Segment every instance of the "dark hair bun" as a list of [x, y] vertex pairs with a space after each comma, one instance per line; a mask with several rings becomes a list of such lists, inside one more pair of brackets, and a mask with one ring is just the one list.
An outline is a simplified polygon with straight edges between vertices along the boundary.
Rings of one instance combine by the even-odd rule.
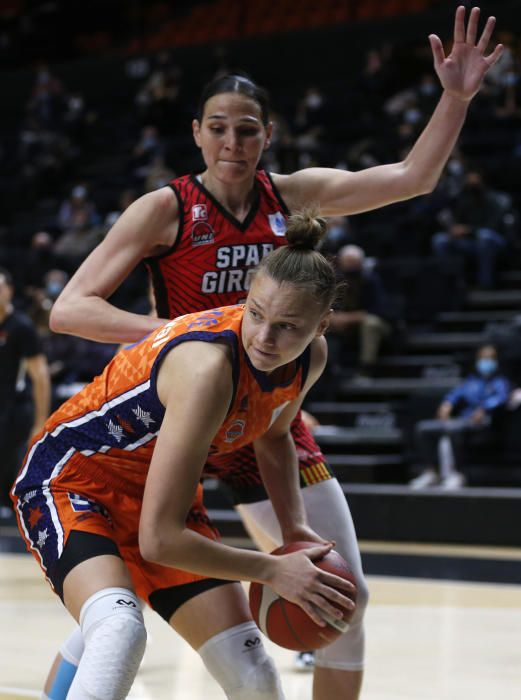
[[316, 247], [327, 231], [327, 223], [325, 218], [318, 216], [316, 210], [307, 209], [294, 214], [289, 219], [289, 223], [286, 233], [286, 237], [289, 246], [293, 247], [306, 248], [311, 250], [316, 248]]

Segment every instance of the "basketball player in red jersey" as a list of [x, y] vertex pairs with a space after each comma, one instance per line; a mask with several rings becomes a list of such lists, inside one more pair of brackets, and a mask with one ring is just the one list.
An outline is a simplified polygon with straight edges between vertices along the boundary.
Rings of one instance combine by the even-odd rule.
[[[55, 304], [51, 319], [53, 329], [103, 341], [132, 342], [162, 323], [162, 317], [243, 299], [248, 286], [248, 268], [273, 247], [285, 243], [284, 228], [287, 213], [313, 201], [325, 215], [344, 215], [365, 211], [432, 191], [460, 133], [470, 102], [489, 67], [495, 63], [502, 51], [499, 44], [489, 56], [484, 55], [495, 23], [490, 17], [479, 39], [477, 33], [479, 9], [474, 8], [465, 27], [465, 9], [456, 10], [453, 51], [446, 58], [439, 37], [430, 36], [435, 66], [444, 90], [434, 114], [408, 156], [401, 162], [354, 173], [332, 169], [308, 168], [289, 175], [267, 174], [256, 170], [263, 151], [270, 146], [271, 128], [265, 96], [254, 84], [242, 78], [230, 76], [212, 84], [204, 93], [200, 112], [192, 127], [207, 168], [198, 176], [179, 178], [174, 185], [143, 196], [128, 208], [99, 247], [85, 261]], [[328, 538], [328, 528], [334, 528], [338, 549], [354, 568], [359, 585], [357, 613], [348, 635], [318, 654], [314, 682], [315, 698], [337, 695], [354, 700], [360, 695], [363, 659], [362, 617], [367, 597], [352, 523], [339, 485], [331, 475], [312, 437], [297, 419], [292, 430], [301, 461], [302, 492], [311, 524], [322, 537]], [[234, 460], [235, 470], [220, 471], [217, 464], [204, 472], [224, 477], [236, 495], [239, 510], [257, 541], [269, 546], [281, 538], [270, 504], [263, 493], [250, 447], [224, 459], [227, 467]], [[138, 316], [117, 309], [105, 301], [135, 265], [144, 258], [150, 266], [160, 318]]]
[[[145, 649], [146, 634], [137, 596], [151, 605], [195, 648], [230, 700], [282, 700], [284, 696], [275, 667], [263, 647], [243, 590], [235, 579], [266, 582], [280, 595], [300, 605], [317, 624], [324, 625], [321, 613], [338, 618], [355, 605], [342, 591], [353, 593], [353, 584], [314, 566], [313, 561], [328, 552], [334, 543], [323, 540], [309, 527], [298, 481], [297, 456], [289, 427], [306, 393], [322, 372], [328, 355], [324, 335], [336, 290], [335, 272], [329, 262], [313, 248], [326, 229], [326, 221], [301, 214], [292, 218], [287, 234], [289, 244], [263, 259], [244, 305], [223, 307], [178, 317], [116, 355], [101, 375], [55, 411], [31, 445], [11, 493], [22, 535], [55, 590], [81, 626], [85, 649], [67, 697], [71, 699], [120, 700], [128, 695]], [[221, 545], [204, 509], [200, 479], [205, 462], [254, 442], [259, 466], [286, 541], [314, 538], [317, 547], [279, 557]]]

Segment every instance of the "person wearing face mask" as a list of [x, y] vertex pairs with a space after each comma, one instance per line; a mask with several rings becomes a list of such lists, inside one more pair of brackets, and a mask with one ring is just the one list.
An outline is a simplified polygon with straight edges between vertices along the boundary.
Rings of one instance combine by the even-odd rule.
[[361, 375], [370, 375], [377, 360], [382, 341], [391, 333], [391, 326], [387, 319], [388, 313], [386, 294], [382, 281], [376, 270], [370, 268], [365, 262], [365, 253], [361, 247], [349, 244], [342, 247], [337, 254], [337, 269], [339, 280], [345, 284], [330, 325], [330, 332], [328, 336], [331, 365], [342, 365], [345, 354], [354, 340], [358, 341], [358, 362]]
[[435, 256], [441, 258], [456, 256], [462, 258], [468, 263], [472, 283], [483, 289], [494, 289], [498, 258], [508, 244], [501, 232], [504, 211], [503, 196], [490, 190], [486, 186], [481, 173], [472, 169], [465, 176], [463, 188], [455, 197], [453, 202], [444, 213], [447, 230], [436, 233], [432, 240], [432, 249]]
[[508, 403], [510, 392], [510, 382], [499, 370], [497, 348], [492, 345], [483, 345], [477, 351], [473, 371], [457, 386], [445, 396], [437, 411], [436, 419], [419, 421], [415, 428], [415, 435], [424, 468], [421, 474], [410, 482], [411, 487], [417, 489], [440, 484], [442, 488], [451, 490], [465, 485], [466, 479], [460, 468], [464, 455], [465, 439], [468, 434], [480, 432], [492, 436], [494, 414]]

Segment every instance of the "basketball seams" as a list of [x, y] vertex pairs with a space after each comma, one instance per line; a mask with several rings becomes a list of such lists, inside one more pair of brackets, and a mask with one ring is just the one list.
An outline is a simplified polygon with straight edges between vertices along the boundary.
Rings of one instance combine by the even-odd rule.
[[[289, 601], [279, 597], [278, 601], [281, 612], [286, 623], [287, 629], [289, 630], [296, 641], [300, 646], [300, 651], [308, 651], [308, 646], [298, 635], [295, 630], [289, 617], [286, 605]], [[292, 602], [288, 604], [293, 605]]]

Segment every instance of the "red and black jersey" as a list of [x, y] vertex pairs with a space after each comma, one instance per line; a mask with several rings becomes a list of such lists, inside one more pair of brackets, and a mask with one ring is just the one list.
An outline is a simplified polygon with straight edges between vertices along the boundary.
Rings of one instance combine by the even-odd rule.
[[268, 173], [257, 170], [255, 177], [254, 198], [250, 212], [243, 223], [234, 218], [204, 186], [197, 175], [186, 175], [173, 180], [170, 184], [177, 197], [179, 205], [179, 232], [175, 243], [165, 254], [145, 260], [151, 274], [158, 316], [162, 318], [174, 318], [180, 315], [244, 302], [250, 283], [250, 273], [271, 250], [285, 244], [286, 219], [289, 213]]

